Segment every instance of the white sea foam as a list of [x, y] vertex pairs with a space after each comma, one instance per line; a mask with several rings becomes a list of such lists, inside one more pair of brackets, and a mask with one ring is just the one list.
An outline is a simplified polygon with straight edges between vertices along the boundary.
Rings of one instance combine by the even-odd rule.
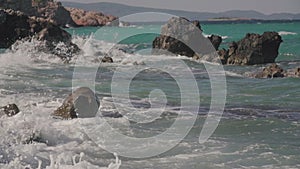
[[277, 32], [280, 33], [278, 34], [283, 36], [284, 35], [296, 35], [298, 34], [294, 32], [282, 31]]

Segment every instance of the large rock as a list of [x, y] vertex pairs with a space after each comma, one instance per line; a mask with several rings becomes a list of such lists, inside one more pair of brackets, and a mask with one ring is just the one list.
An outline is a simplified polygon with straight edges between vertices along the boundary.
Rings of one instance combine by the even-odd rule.
[[82, 26], [102, 26], [110, 24], [114, 21], [117, 21], [117, 17], [115, 17], [111, 15], [105, 15], [102, 13], [101, 12], [87, 11], [81, 9], [73, 8], [67, 8], [67, 9], [70, 13], [72, 18], [77, 25]]
[[76, 90], [66, 98], [61, 106], [56, 110], [54, 112], [52, 115], [55, 118], [65, 119], [82, 118], [90, 118], [95, 117], [99, 108], [100, 104], [98, 97], [95, 94], [90, 88], [85, 87], [81, 87]]
[[[173, 17], [162, 27], [160, 36], [155, 38], [152, 45], [153, 50], [152, 51], [153, 54], [166, 54], [171, 53], [177, 55], [183, 55], [189, 57], [194, 57], [195, 55], [200, 53], [203, 54], [211, 53], [214, 49], [212, 49], [212, 45], [210, 41], [202, 36], [202, 31], [201, 26], [199, 21], [190, 21], [185, 18], [179, 18]], [[215, 44], [215, 48], [219, 48], [220, 42], [221, 37], [215, 35], [210, 38]]]
[[[12, 45], [17, 41], [26, 38], [30, 39], [33, 37], [38, 40], [45, 42], [45, 51], [50, 52], [58, 56], [64, 60], [69, 60], [73, 54], [78, 52], [79, 48], [71, 42], [71, 35], [61, 28], [48, 20], [41, 18], [33, 17], [29, 17], [23, 13], [18, 11], [8, 10], [0, 10], [0, 48], [8, 48]], [[63, 42], [65, 52], [61, 52], [61, 49], [56, 45]]]
[[259, 64], [274, 63], [278, 55], [278, 51], [282, 40], [281, 36], [276, 32], [266, 32], [261, 35], [257, 34], [247, 34], [245, 38], [244, 38], [238, 42], [233, 42], [230, 46], [228, 53], [228, 59], [226, 63], [228, 64], [239, 65], [252, 65]]

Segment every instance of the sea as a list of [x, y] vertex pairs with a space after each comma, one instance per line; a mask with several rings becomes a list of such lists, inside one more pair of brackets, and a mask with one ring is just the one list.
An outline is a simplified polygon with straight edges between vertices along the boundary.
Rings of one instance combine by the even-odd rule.
[[[65, 168], [96, 169], [100, 168], [119, 169], [208, 169], [228, 168], [259, 169], [263, 168], [282, 169], [300, 168], [300, 78], [254, 79], [251, 74], [261, 71], [266, 65], [241, 66], [231, 65], [222, 65], [205, 61], [196, 61], [185, 56], [161, 55], [152, 55], [151, 51], [153, 39], [160, 34], [161, 24], [144, 24], [116, 27], [86, 27], [65, 29], [73, 36], [72, 41], [82, 49], [81, 53], [76, 55], [70, 63], [63, 63], [58, 57], [40, 50], [36, 41], [25, 41], [9, 49], [0, 49], [0, 107], [13, 103], [17, 104], [21, 112], [13, 117], [0, 117], [0, 169], [45, 168], [50, 169]], [[277, 31], [283, 39], [276, 62], [285, 70], [300, 67], [300, 21], [277, 22], [257, 22], [248, 23], [202, 23], [204, 37], [213, 34], [222, 36], [223, 40], [220, 48], [228, 48], [229, 42], [241, 40], [248, 33], [262, 33], [266, 31]], [[68, 120], [53, 119], [50, 115], [75, 88], [86, 86], [94, 90], [100, 101], [100, 107], [96, 117]], [[112, 57], [115, 63], [103, 63], [98, 61], [107, 56]], [[122, 118], [110, 118], [103, 114], [121, 113]]]

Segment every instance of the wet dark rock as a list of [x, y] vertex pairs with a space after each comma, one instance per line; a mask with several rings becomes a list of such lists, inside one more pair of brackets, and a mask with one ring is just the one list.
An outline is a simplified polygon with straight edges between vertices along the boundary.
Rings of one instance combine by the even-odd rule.
[[118, 112], [101, 112], [102, 116], [105, 117], [116, 118], [120, 118], [124, 116]]
[[227, 64], [236, 65], [252, 65], [259, 64], [274, 63], [278, 55], [278, 51], [282, 40], [281, 36], [276, 32], [266, 32], [261, 35], [257, 34], [253, 34], [248, 33], [245, 38], [244, 38], [238, 42], [234, 42], [230, 44], [228, 52], [228, 57]]
[[[213, 50], [210, 41], [206, 38], [202, 36], [202, 31], [201, 26], [199, 21], [190, 21], [185, 18], [179, 18], [173, 17], [162, 27], [160, 36], [155, 38], [152, 44], [152, 54], [168, 54], [181, 55], [189, 57], [194, 57], [196, 53], [199, 54], [205, 54], [209, 53]], [[212, 37], [217, 48], [218, 44], [217, 42], [219, 39], [215, 37]]]
[[0, 114], [1, 116], [5, 114], [6, 115], [9, 117], [10, 117], [14, 116], [20, 112], [20, 111], [17, 105], [15, 104], [9, 104], [3, 107], [1, 107]]
[[217, 35], [212, 35], [207, 38], [211, 41], [211, 42], [215, 48], [217, 51], [219, 47], [222, 42], [222, 37], [221, 37]]
[[61, 106], [56, 110], [54, 112], [52, 115], [55, 118], [63, 119], [84, 118], [90, 118], [95, 117], [99, 108], [100, 104], [98, 97], [95, 94], [90, 88], [85, 87], [81, 87], [76, 90], [66, 98]]
[[110, 57], [106, 56], [104, 57], [100, 60], [104, 63], [113, 63], [113, 59]]
[[[70, 59], [74, 54], [79, 52], [80, 50], [77, 45], [73, 44], [71, 41], [71, 35], [67, 32], [55, 24], [48, 20], [42, 18], [34, 17], [28, 17], [23, 13], [18, 11], [10, 10], [12, 9], [4, 10], [0, 9], [0, 13], [1, 17], [0, 18], [5, 18], [0, 23], [0, 48], [9, 48], [18, 41], [24, 39], [31, 40], [33, 36], [34, 39], [45, 42], [45, 51], [52, 53], [56, 55], [64, 60]], [[65, 45], [61, 45], [62, 42]]]

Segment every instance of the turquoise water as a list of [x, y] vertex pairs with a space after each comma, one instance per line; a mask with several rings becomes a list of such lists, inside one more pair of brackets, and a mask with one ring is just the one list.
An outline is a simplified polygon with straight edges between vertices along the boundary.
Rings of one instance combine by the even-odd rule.
[[[62, 158], [69, 167], [73, 165], [72, 158], [78, 161], [79, 157], [84, 153], [80, 166], [92, 166], [96, 168], [107, 166], [114, 161], [113, 151], [104, 151], [105, 146], [95, 144], [94, 135], [111, 132], [101, 127], [103, 123], [97, 120], [106, 120], [120, 132], [128, 136], [146, 138], [162, 133], [173, 124], [177, 118], [190, 119], [196, 115], [196, 120], [187, 136], [173, 148], [160, 154], [147, 158], [136, 159], [128, 157], [119, 153], [119, 157], [122, 161], [121, 168], [139, 169], [144, 168], [160, 168], [164, 169], [183, 168], [193, 169], [204, 168], [300, 168], [300, 119], [299, 98], [300, 78], [258, 79], [251, 78], [247, 75], [262, 69], [265, 65], [245, 66], [225, 66], [227, 91], [225, 108], [221, 121], [213, 135], [204, 143], [199, 144], [199, 137], [211, 105], [212, 92], [210, 79], [204, 64], [190, 60], [189, 58], [164, 55], [160, 56], [151, 56], [151, 45], [153, 40], [160, 32], [161, 25], [141, 25], [129, 27], [76, 28], [66, 30], [75, 36], [73, 40], [83, 51], [72, 64], [64, 64], [58, 59], [49, 54], [36, 50], [36, 44], [26, 43], [15, 50], [0, 51], [0, 101], [1, 105], [13, 102], [19, 106], [22, 112], [19, 116], [7, 119], [0, 118], [0, 157], [0, 168], [21, 168], [28, 165], [34, 168], [38, 168], [38, 160], [42, 160], [42, 168], [46, 168], [53, 161], [58, 162]], [[266, 31], [276, 31], [280, 33], [284, 41], [281, 45], [277, 61], [284, 69], [300, 67], [300, 22], [287, 23], [229, 24], [203, 24], [204, 35], [217, 34], [225, 38], [221, 47], [227, 47], [229, 42], [238, 40], [244, 37], [246, 33], [262, 33]], [[120, 119], [100, 118], [60, 121], [49, 118], [50, 114], [60, 105], [65, 97], [70, 93], [75, 82], [85, 83], [89, 78], [90, 73], [96, 71], [96, 75], [93, 83], [101, 105], [100, 112], [118, 112], [126, 116]], [[38, 133], [45, 142], [23, 145], [21, 140], [29, 134]], [[186, 106], [183, 118], [179, 116], [183, 100], [192, 105], [193, 101], [199, 99], [199, 111], [188, 111], [194, 108]], [[199, 89], [199, 98], [181, 95], [180, 81], [189, 86], [193, 83], [194, 79], [198, 88], [185, 88], [184, 92], [196, 94]], [[111, 56], [114, 60], [114, 64], [98, 63], [96, 60], [106, 55]], [[150, 145], [137, 146], [128, 150], [137, 154], [142, 153]], [[80, 79], [74, 79], [74, 73], [77, 69], [84, 71]], [[127, 91], [129, 94], [130, 102], [135, 109], [125, 103]], [[142, 117], [142, 120], [151, 119], [148, 123], [137, 122], [135, 117]], [[113, 143], [119, 139], [108, 140], [118, 148], [122, 143]], [[93, 136], [87, 134], [89, 129], [97, 129]], [[165, 69], [151, 69], [151, 63]], [[116, 88], [118, 97], [113, 100], [112, 93]], [[171, 145], [173, 140], [168, 140], [160, 145]], [[165, 96], [166, 101], [158, 96], [162, 91]], [[129, 77], [130, 73], [140, 70], [135, 76]], [[130, 81], [128, 89], [123, 82]], [[114, 89], [113, 80], [119, 82]], [[182, 66], [178, 61], [182, 61], [188, 68]], [[193, 76], [187, 76], [188, 71], [192, 72]], [[155, 119], [157, 112], [163, 113]], [[117, 79], [112, 78], [120, 73]], [[178, 134], [175, 129], [173, 135]], [[150, 97], [154, 97], [153, 103]], [[175, 76], [170, 75], [175, 72]], [[161, 106], [166, 103], [165, 107]]]

